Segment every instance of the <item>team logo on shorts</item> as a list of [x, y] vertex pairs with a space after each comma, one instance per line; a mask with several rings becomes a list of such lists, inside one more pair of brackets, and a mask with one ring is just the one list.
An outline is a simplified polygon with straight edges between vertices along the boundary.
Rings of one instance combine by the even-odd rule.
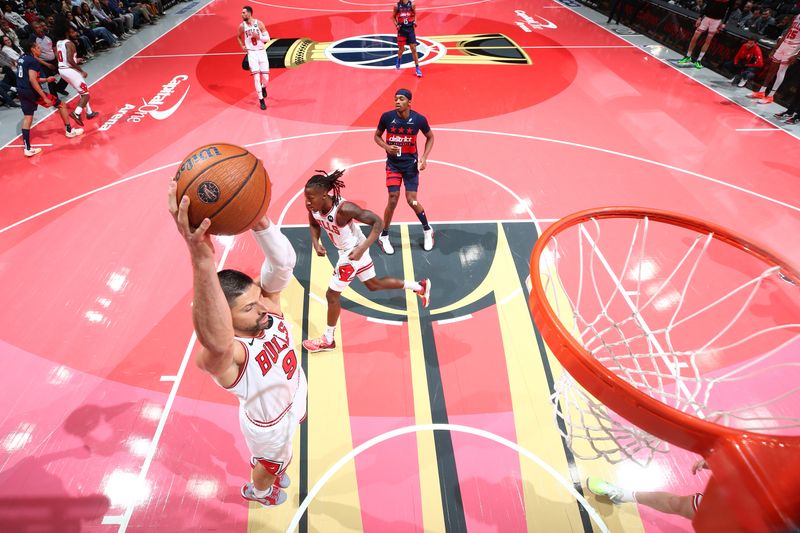
[[327, 219], [329, 222], [333, 222], [333, 216], [328, 214]]
[[197, 190], [198, 197], [202, 202], [210, 204], [214, 203], [218, 201], [220, 197], [220, 192], [218, 187], [213, 182], [207, 181], [200, 184]]

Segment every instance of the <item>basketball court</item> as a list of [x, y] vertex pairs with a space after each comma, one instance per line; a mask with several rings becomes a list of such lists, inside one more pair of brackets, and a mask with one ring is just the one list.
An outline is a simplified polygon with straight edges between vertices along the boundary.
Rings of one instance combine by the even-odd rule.
[[[390, 3], [378, 0], [254, 0], [250, 3], [273, 37], [311, 51], [300, 59], [286, 54], [292, 68], [271, 68], [267, 111], [260, 110], [235, 37], [242, 3], [216, 0], [92, 85], [92, 106], [102, 113], [78, 139], [64, 139], [60, 119], [52, 115], [33, 129], [34, 142], [52, 146], [30, 160], [17, 148], [1, 149], [0, 288], [0, 352], [5, 365], [0, 388], [0, 528], [4, 531], [215, 531], [238, 532], [431, 531], [691, 531], [691, 522], [632, 504], [615, 506], [590, 496], [581, 483], [592, 474], [639, 491], [658, 490], [687, 494], [702, 491], [708, 474], [690, 474], [697, 456], [674, 447], [643, 467], [628, 459], [615, 464], [575, 457], [558, 430], [549, 398], [562, 371], [534, 324], [528, 307], [531, 250], [542, 231], [569, 213], [595, 207], [631, 205], [680, 212], [736, 231], [800, 265], [800, 140], [586, 18], [584, 9], [550, 1], [429, 0], [417, 6], [424, 78], [418, 79], [407, 56], [401, 70], [394, 69]], [[421, 225], [401, 199], [390, 234], [397, 253], [390, 257], [371, 249], [379, 275], [432, 280], [431, 306], [423, 310], [413, 294], [368, 291], [357, 281], [344, 294], [336, 351], [301, 356], [309, 381], [308, 419], [296, 435], [288, 502], [269, 510], [243, 501], [238, 492], [250, 469], [234, 399], [194, 365], [197, 347], [191, 320], [192, 279], [188, 253], [166, 209], [166, 187], [184, 156], [203, 143], [224, 142], [245, 146], [263, 161], [272, 181], [271, 219], [281, 226], [299, 254], [294, 279], [281, 302], [298, 342], [321, 334], [325, 326], [325, 294], [335, 251], [324, 237], [329, 257], [317, 257], [311, 246], [301, 188], [316, 169], [346, 168], [344, 197], [382, 215], [386, 203], [384, 153], [373, 141], [375, 126], [400, 86], [413, 91], [412, 108], [429, 118], [436, 140], [418, 195], [436, 232], [436, 248], [423, 252]], [[220, 266], [257, 274], [263, 256], [250, 235], [214, 239]], [[788, 290], [788, 297], [746, 311], [756, 323], [798, 321], [800, 297]], [[793, 368], [800, 339], [795, 328], [784, 338], [787, 368]], [[730, 274], [721, 253], [718, 270], [701, 271], [701, 283], [712, 284]], [[611, 239], [609, 261], [626, 255]]]

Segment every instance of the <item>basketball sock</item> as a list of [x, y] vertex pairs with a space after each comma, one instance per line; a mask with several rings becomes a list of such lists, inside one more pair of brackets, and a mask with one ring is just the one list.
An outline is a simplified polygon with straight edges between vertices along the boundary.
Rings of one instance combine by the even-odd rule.
[[387, 237], [389, 233], [387, 228], [381, 231], [381, 237]]
[[74, 113], [78, 116], [80, 116], [83, 110], [83, 109], [79, 104], [75, 109]]
[[255, 88], [257, 95], [257, 96], [260, 100], [262, 97], [262, 86], [261, 82], [260, 75], [257, 74], [253, 76]]
[[701, 52], [698, 57], [697, 60], [698, 62], [701, 61], [705, 54], [705, 52]]
[[88, 101], [85, 107], [85, 111], [86, 109], [87, 114], [91, 114], [92, 112], [89, 102], [88, 104]]
[[327, 326], [326, 330], [324, 334], [326, 341], [331, 342], [334, 340], [334, 335], [336, 327], [337, 326]]
[[425, 211], [424, 210], [416, 214], [417, 218], [419, 219], [422, 224], [425, 231], [427, 231], [431, 229], [429, 225]]
[[22, 129], [22, 135], [24, 143], [24, 145], [26, 150], [31, 150], [30, 137], [30, 129]]
[[767, 94], [766, 93], [767, 86], [766, 88], [766, 86], [762, 86], [759, 90], [758, 92], [763, 93]]
[[66, 124], [65, 127], [67, 133], [71, 132], [72, 130], [72, 128], [70, 124]]
[[786, 72], [788, 68], [789, 64], [788, 62], [784, 63], [781, 63], [777, 72], [775, 80], [772, 87], [772, 93], [777, 92], [783, 81], [785, 77]]
[[422, 288], [420, 284], [418, 282], [414, 281], [406, 281], [404, 280], [403, 284], [403, 288], [407, 290], [411, 290], [416, 292], [421, 290]]
[[260, 498], [264, 498], [270, 495], [272, 491], [272, 485], [270, 485], [267, 489], [263, 490], [258, 490], [260, 489], [255, 488], [255, 484], [253, 487], [253, 493], [256, 497]]

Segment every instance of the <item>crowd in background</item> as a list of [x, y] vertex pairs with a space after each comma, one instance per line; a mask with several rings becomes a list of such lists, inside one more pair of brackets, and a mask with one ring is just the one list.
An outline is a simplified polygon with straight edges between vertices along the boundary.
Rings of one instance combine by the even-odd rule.
[[[98, 53], [108, 49], [122, 46], [123, 42], [145, 25], [155, 25], [164, 14], [164, 10], [175, 4], [179, 0], [5, 0], [0, 6], [2, 13], [0, 17], [0, 70], [0, 106], [19, 107], [16, 97], [16, 75], [17, 63], [22, 52], [22, 43], [34, 39], [42, 51], [41, 62], [52, 65], [55, 61], [55, 43], [59, 40], [66, 38], [66, 28], [73, 28], [76, 32], [73, 42], [77, 51], [79, 64], [89, 61]], [[48, 86], [51, 93], [67, 94], [65, 84], [58, 83]]]
[[[794, 16], [800, 12], [800, 0], [773, 0], [759, 1], [735, 0], [726, 23], [727, 27], [735, 27], [769, 39], [776, 40], [789, 26]], [[673, 0], [669, 3], [674, 3], [701, 14], [706, 6], [706, 0]]]

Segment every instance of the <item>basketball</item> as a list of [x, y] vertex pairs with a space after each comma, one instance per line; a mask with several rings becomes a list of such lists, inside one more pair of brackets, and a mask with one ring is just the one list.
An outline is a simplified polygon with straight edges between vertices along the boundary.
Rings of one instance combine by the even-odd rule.
[[197, 228], [205, 217], [212, 221], [208, 233], [223, 235], [235, 235], [250, 229], [265, 213], [269, 205], [271, 194], [271, 185], [269, 177], [260, 160], [244, 148], [232, 144], [216, 143], [199, 147], [191, 152], [182, 162], [174, 178], [177, 183], [176, 195], [178, 202], [186, 194], [190, 199], [188, 215], [190, 225]]

